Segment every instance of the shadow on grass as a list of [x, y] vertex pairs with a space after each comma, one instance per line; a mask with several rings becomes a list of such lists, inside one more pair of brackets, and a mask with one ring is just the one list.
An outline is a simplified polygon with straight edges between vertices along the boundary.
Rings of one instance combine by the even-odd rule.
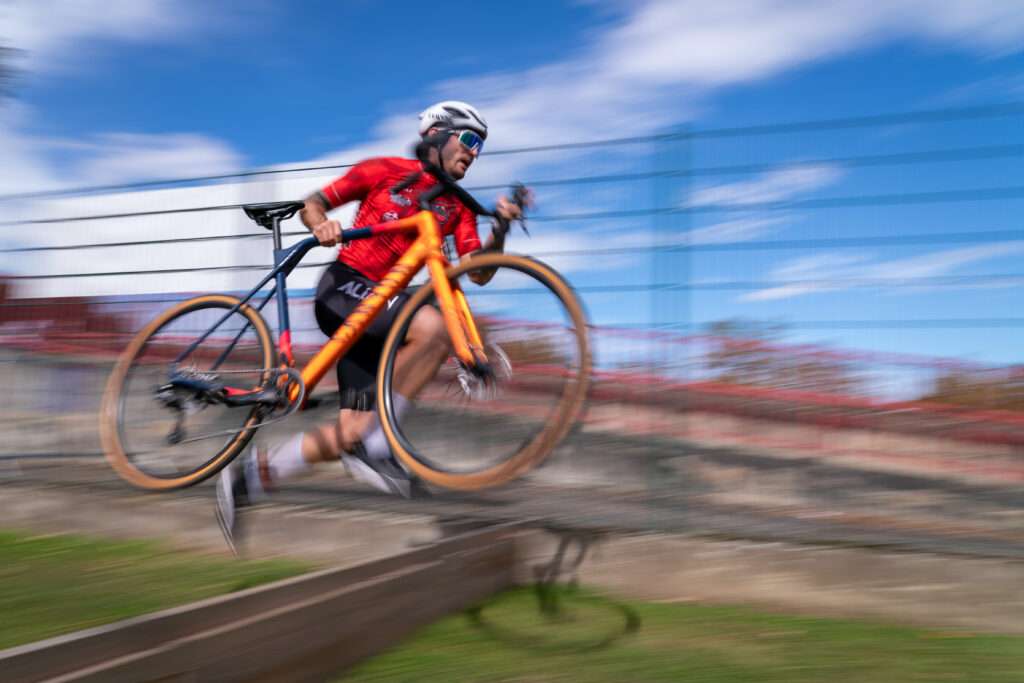
[[[551, 561], [534, 567], [534, 583], [531, 589], [536, 598], [536, 610], [520, 607], [523, 603], [513, 598], [522, 591], [504, 595], [469, 610], [467, 616], [471, 624], [488, 637], [509, 646], [548, 653], [556, 652], [575, 653], [594, 651], [607, 648], [623, 637], [639, 631], [641, 624], [640, 616], [629, 606], [579, 588], [578, 571], [591, 547], [600, 539], [600, 532], [549, 527], [545, 530], [560, 536], [559, 545]], [[566, 556], [575, 544], [575, 558], [566, 566]], [[568, 574], [570, 578], [566, 583], [560, 583], [561, 577]]]

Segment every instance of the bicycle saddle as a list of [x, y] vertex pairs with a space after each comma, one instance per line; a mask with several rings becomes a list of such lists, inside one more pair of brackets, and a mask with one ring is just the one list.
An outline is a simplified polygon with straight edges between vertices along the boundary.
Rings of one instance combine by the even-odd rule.
[[275, 202], [246, 205], [242, 207], [248, 217], [264, 228], [272, 229], [275, 222], [281, 221], [291, 217], [298, 211], [304, 207], [304, 201], [286, 201], [284, 202]]

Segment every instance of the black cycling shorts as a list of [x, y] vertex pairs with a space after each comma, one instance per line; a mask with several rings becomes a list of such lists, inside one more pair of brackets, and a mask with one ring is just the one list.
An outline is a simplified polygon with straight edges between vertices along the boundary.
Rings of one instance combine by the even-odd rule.
[[[373, 390], [382, 349], [388, 333], [400, 310], [411, 296], [414, 290], [406, 290], [394, 296], [373, 320], [361, 337], [337, 364], [338, 385], [343, 407], [347, 407], [346, 393]], [[372, 290], [378, 284], [340, 261], [329, 265], [318, 284], [314, 306], [315, 316], [320, 329], [328, 336], [332, 336], [345, 319]]]

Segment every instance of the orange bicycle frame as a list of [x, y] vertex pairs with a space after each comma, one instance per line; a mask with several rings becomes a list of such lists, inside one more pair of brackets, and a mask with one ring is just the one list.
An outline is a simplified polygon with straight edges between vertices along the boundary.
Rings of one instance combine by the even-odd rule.
[[[457, 283], [450, 283], [444, 274], [449, 264], [442, 250], [442, 236], [434, 214], [427, 210], [422, 210], [409, 217], [376, 225], [343, 231], [344, 242], [389, 232], [418, 232], [417, 239], [371, 292], [348, 316], [326, 344], [315, 354], [301, 371], [302, 379], [308, 393], [352, 346], [393, 296], [404, 289], [425, 264], [451, 341], [454, 354], [464, 363], [471, 366], [484, 361], [481, 336], [470, 311], [464, 294]], [[297, 395], [298, 387], [293, 387], [292, 398]]]

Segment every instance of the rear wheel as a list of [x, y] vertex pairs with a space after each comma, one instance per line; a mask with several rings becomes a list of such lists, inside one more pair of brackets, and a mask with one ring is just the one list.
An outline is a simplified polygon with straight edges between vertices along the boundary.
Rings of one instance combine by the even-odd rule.
[[218, 380], [229, 386], [250, 389], [262, 386], [274, 368], [274, 347], [268, 327], [258, 311], [245, 304], [232, 311], [240, 302], [237, 298], [221, 295], [207, 295], [185, 301], [160, 315], [137, 334], [120, 357], [108, 381], [101, 408], [101, 438], [107, 459], [121, 477], [138, 487], [150, 490], [169, 490], [193, 485], [217, 473], [245, 447], [258, 426], [263, 408], [258, 406], [232, 407], [204, 399], [203, 392], [168, 383], [172, 373], [203, 381]]
[[[592, 366], [584, 311], [572, 289], [557, 273], [544, 264], [522, 256], [489, 254], [476, 256], [449, 270], [449, 280], [462, 288], [484, 342], [489, 372], [480, 373], [451, 358], [420, 394], [408, 414], [396, 420], [394, 395], [396, 359], [417, 310], [433, 304], [433, 288], [424, 285], [401, 310], [384, 345], [377, 384], [378, 409], [384, 431], [396, 456], [413, 473], [427, 482], [448, 488], [468, 490], [500, 485], [526, 472], [547, 457], [575, 424], [584, 402]], [[495, 272], [487, 287], [479, 287], [469, 280], [470, 274]]]

